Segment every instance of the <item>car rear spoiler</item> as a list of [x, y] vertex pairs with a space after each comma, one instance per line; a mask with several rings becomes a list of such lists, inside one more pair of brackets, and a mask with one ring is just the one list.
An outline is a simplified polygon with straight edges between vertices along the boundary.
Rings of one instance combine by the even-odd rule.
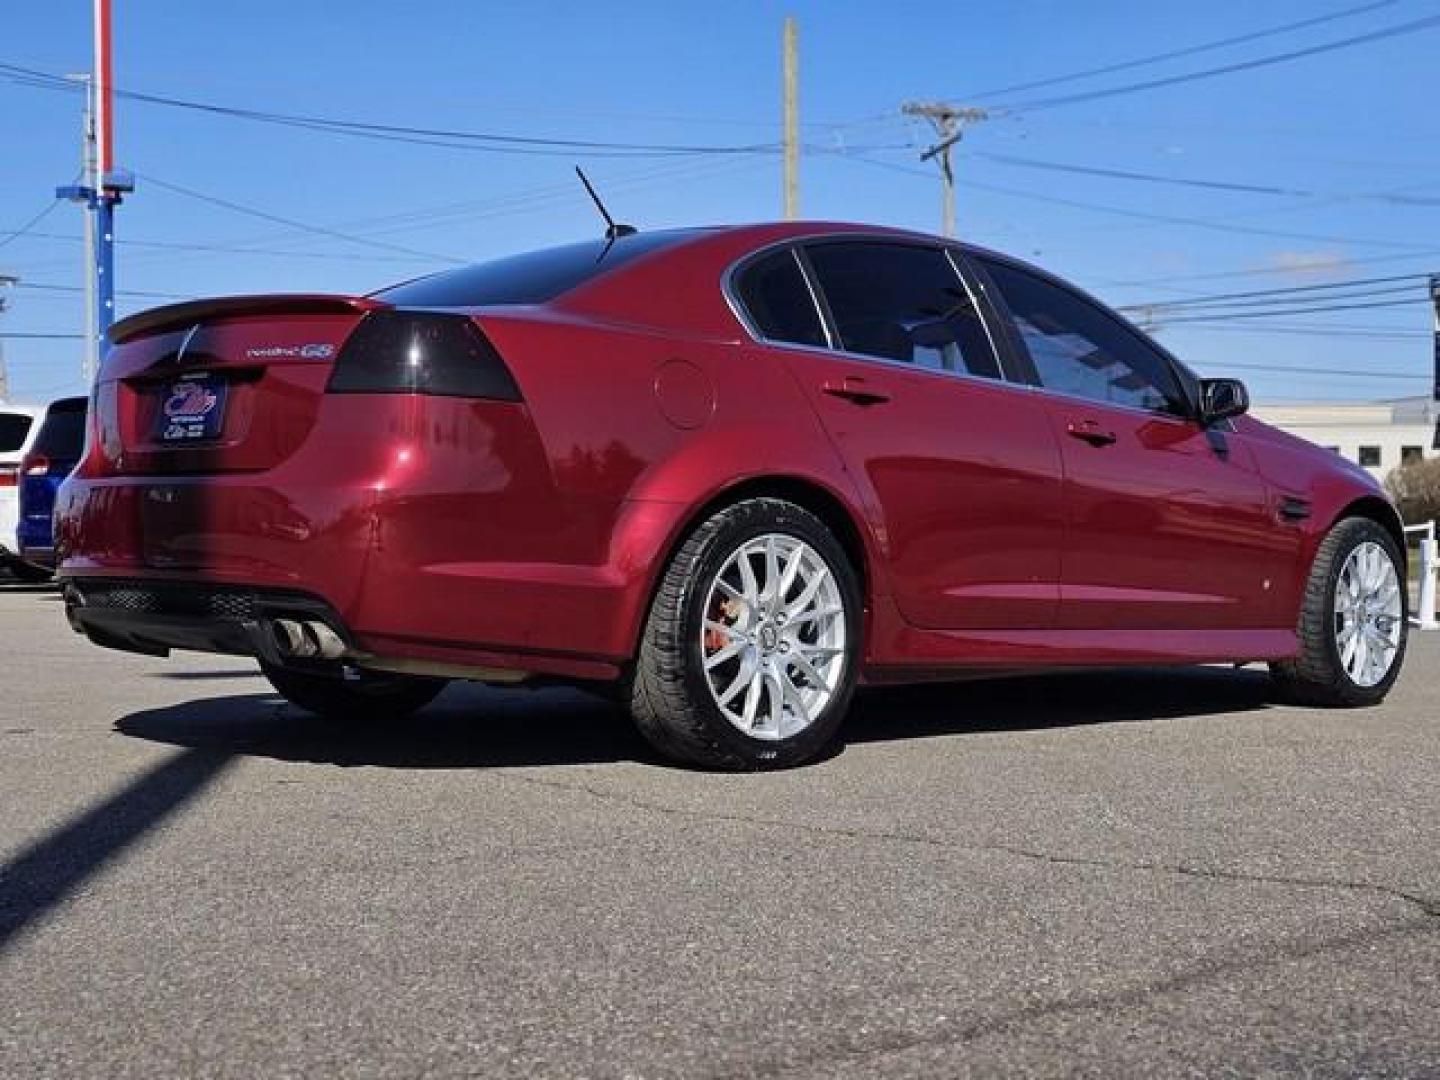
[[112, 326], [108, 336], [111, 343], [117, 344], [147, 334], [196, 324], [209, 319], [235, 315], [336, 314], [367, 311], [390, 306], [382, 302], [368, 297], [327, 294], [262, 294], [224, 297], [188, 301], [152, 308], [121, 320]]

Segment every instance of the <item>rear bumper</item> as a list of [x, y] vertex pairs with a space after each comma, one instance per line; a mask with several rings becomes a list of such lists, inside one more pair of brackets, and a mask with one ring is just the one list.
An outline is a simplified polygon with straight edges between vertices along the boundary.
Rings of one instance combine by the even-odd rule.
[[51, 514], [22, 516], [17, 529], [18, 548], [22, 557], [49, 565], [53, 565], [54, 557], [53, 536]]
[[[685, 504], [663, 501], [622, 501], [558, 490], [546, 459], [513, 406], [483, 411], [494, 437], [478, 444], [486, 453], [449, 445], [451, 428], [474, 421], [464, 407], [448, 400], [426, 403], [427, 415], [445, 420], [425, 426], [412, 447], [396, 443], [381, 453], [369, 444], [318, 433], [295, 456], [266, 473], [89, 477], [84, 466], [67, 480], [57, 496], [54, 539], [63, 583], [116, 580], [241, 588], [310, 596], [324, 603], [365, 655], [460, 667], [496, 668], [590, 680], [615, 678], [632, 655], [661, 555], [684, 518]], [[200, 628], [185, 645], [173, 626], [130, 623], [118, 616], [86, 617], [85, 626], [110, 642], [130, 640], [173, 647], [250, 651], [233, 628]], [[337, 403], [348, 409], [375, 405], [358, 397]], [[367, 433], [386, 429], [379, 414], [363, 427]], [[337, 422], [327, 411], [320, 426]]]
[[[153, 656], [166, 656], [173, 649], [248, 656], [279, 666], [302, 667], [339, 663], [382, 670], [499, 681], [535, 674], [582, 680], [610, 680], [620, 675], [619, 666], [600, 661], [558, 654], [437, 645], [421, 641], [371, 637], [362, 640], [336, 609], [319, 597], [295, 591], [146, 578], [69, 578], [64, 585], [66, 616], [73, 628], [99, 646]], [[286, 647], [285, 623], [325, 627], [343, 653], [300, 657]]]
[[327, 624], [353, 649], [354, 642], [336, 612], [322, 600], [300, 593], [137, 580], [93, 579], [67, 583], [64, 592], [66, 615], [73, 628], [100, 646], [149, 655], [164, 656], [174, 649], [252, 656], [280, 665], [288, 662], [277, 646], [272, 624], [276, 619], [313, 619]]

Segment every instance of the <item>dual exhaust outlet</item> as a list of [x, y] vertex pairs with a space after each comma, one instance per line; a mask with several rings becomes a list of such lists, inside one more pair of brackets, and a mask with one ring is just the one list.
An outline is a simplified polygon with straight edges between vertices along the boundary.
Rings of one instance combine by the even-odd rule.
[[282, 618], [271, 620], [269, 625], [272, 638], [280, 654], [285, 658], [338, 660], [346, 654], [347, 646], [331, 627], [322, 621], [310, 619], [302, 620]]

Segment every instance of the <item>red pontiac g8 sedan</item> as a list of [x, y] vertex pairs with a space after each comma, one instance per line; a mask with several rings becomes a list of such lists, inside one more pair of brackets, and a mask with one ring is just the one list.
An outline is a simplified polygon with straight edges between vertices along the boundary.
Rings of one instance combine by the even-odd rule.
[[253, 655], [281, 695], [307, 710], [341, 717], [400, 716], [426, 705], [450, 679], [613, 683], [651, 743], [673, 757], [715, 768], [793, 765], [817, 754], [835, 735], [856, 684], [960, 678], [969, 673], [1100, 665], [1266, 661], [1286, 694], [1317, 705], [1366, 705], [1383, 699], [1402, 665], [1407, 616], [1401, 522], [1373, 479], [1336, 456], [1248, 418], [1245, 388], [1233, 379], [1200, 379], [1121, 317], [1054, 277], [1002, 255], [909, 232], [842, 224], [794, 223], [637, 234], [535, 252], [426, 277], [369, 296], [277, 295], [185, 302], [118, 322], [98, 380], [86, 456], [58, 497], [57, 542], [69, 620], [97, 644], [160, 656], [175, 648]]

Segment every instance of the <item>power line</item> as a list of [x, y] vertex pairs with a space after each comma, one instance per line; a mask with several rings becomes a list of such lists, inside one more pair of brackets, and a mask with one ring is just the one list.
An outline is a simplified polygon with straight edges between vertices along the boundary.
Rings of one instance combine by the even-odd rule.
[[1021, 92], [1155, 64], [1296, 31], [1325, 23], [1336, 21], [1393, 5], [1397, 0], [1379, 0], [1379, 1], [1345, 9], [1329, 14], [1148, 56], [1089, 69], [965, 95], [966, 99], [981, 99]]
[[1153, 301], [1148, 304], [1127, 304], [1118, 310], [1125, 311], [1129, 308], [1152, 307], [1186, 307], [1193, 304], [1206, 304], [1226, 300], [1247, 300], [1252, 297], [1280, 297], [1298, 292], [1322, 292], [1331, 289], [1344, 289], [1355, 288], [1361, 285], [1386, 285], [1399, 281], [1407, 281], [1417, 285], [1427, 281], [1429, 274], [1392, 274], [1378, 278], [1355, 278], [1350, 281], [1337, 281], [1324, 285], [1292, 285], [1288, 288], [1266, 289], [1249, 289], [1243, 292], [1215, 292], [1207, 297], [1186, 297], [1182, 300], [1163, 300]]
[[1295, 375], [1343, 377], [1347, 378], [1390, 379], [1417, 381], [1427, 381], [1431, 377], [1427, 374], [1413, 374], [1379, 371], [1364, 371], [1353, 369], [1336, 369], [1317, 367], [1257, 364], [1242, 362], [1228, 362], [1223, 366], [1228, 369]]
[[[1163, 308], [1167, 309], [1214, 305], [1233, 306], [1226, 301], [1243, 302], [1251, 301], [1278, 303], [1287, 302], [1297, 294], [1325, 293], [1327, 299], [1339, 296], [1354, 297], [1404, 291], [1423, 286], [1430, 276], [1424, 273], [1353, 279], [1348, 281], [1281, 288], [1213, 294], [1144, 303], [1135, 303], [1119, 306], [1118, 310], [1128, 310], [1140, 308], [1156, 309]], [[1378, 285], [1387, 287], [1360, 292], [1350, 291], [1370, 285]], [[1409, 284], [1393, 284], [1404, 281]]]
[[[351, 252], [330, 253], [300, 251], [161, 240], [139, 240], [126, 238], [115, 241], [119, 246], [167, 250], [206, 252], [233, 254], [251, 254], [268, 256], [362, 262], [391, 262], [413, 264], [418, 261], [433, 261], [434, 257], [429, 255], [410, 257], [362, 254]], [[67, 242], [83, 242], [83, 237], [66, 234], [39, 232], [31, 232], [30, 239]]]
[[[1424, 305], [1429, 308], [1432, 303], [1428, 296], [1405, 300], [1368, 301], [1364, 302], [1253, 311], [1224, 311], [1223, 318], [1227, 320], [1249, 319], [1299, 314], [1324, 313], [1341, 311]], [[1205, 313], [1197, 315], [1184, 314], [1174, 317], [1159, 315], [1158, 320], [1167, 325], [1220, 318], [1222, 314]]]
[[[1154, 285], [1166, 285], [1176, 282], [1189, 282], [1282, 275], [1292, 275], [1298, 272], [1328, 271], [1328, 267], [1322, 265], [1314, 267], [1279, 266], [1193, 273], [1140, 279], [1107, 280], [1100, 283], [1113, 287], [1148, 287]], [[1411, 253], [1374, 256], [1357, 259], [1346, 259], [1340, 264], [1346, 267], [1406, 261], [1440, 256], [1440, 249], [1429, 249]]]
[[[559, 154], [566, 155], [598, 153], [610, 155], [649, 156], [676, 154], [773, 154], [779, 151], [779, 143], [716, 145], [664, 143], [634, 143], [527, 136], [504, 133], [423, 127], [245, 108], [166, 95], [116, 88], [115, 96], [148, 104], [273, 124], [365, 137], [494, 152]], [[0, 62], [0, 72], [27, 86], [75, 92], [76, 86], [56, 75], [8, 62]]]
[[[12, 287], [23, 290], [33, 290], [51, 292], [76, 293], [85, 292], [84, 287], [51, 283], [41, 283], [22, 281]], [[116, 296], [122, 296], [140, 298], [175, 299], [190, 299], [190, 294], [136, 290], [116, 290]]]
[[[956, 182], [962, 186], [1010, 197], [1143, 220], [1225, 232], [1332, 243], [1421, 249], [1425, 246], [1413, 242], [1358, 238], [1270, 229], [1254, 226], [1232, 225], [1223, 221], [1158, 214], [1007, 187], [967, 179]], [[910, 167], [856, 153], [838, 154], [844, 160], [859, 162], [914, 176], [929, 177], [929, 173]]]
[[[1276, 308], [1299, 302], [1320, 302], [1347, 301], [1385, 296], [1393, 297], [1399, 294], [1420, 292], [1417, 285], [1402, 285], [1324, 294], [1318, 297], [1310, 296], [1270, 297], [1245, 300], [1212, 301], [1189, 304], [1182, 301], [1152, 305], [1152, 309], [1167, 312], [1178, 310], [1183, 315], [1197, 310], [1209, 314], [1239, 310]], [[1413, 299], [1424, 299], [1418, 296]]]
[[1183, 84], [1283, 63], [1312, 56], [1420, 32], [1440, 25], [1440, 16], [1429, 16], [1366, 33], [1289, 51], [1201, 70], [1119, 86], [1035, 100], [1001, 107], [1009, 113], [1029, 112]]
[[[1378, 192], [1338, 194], [1260, 184], [1213, 180], [1069, 163], [1055, 162], [1001, 153], [972, 151], [968, 156], [1007, 165], [1036, 169], [1117, 179], [1244, 193], [1312, 199], [1323, 197], [1329, 202], [1365, 200], [1405, 206], [1440, 206], [1440, 197], [1406, 194], [1407, 189]], [[1414, 185], [1424, 188], [1433, 184]]]
[[66, 340], [82, 339], [86, 335], [75, 333], [41, 332], [7, 332], [0, 332], [0, 339], [33, 340], [45, 339]]
[[0, 234], [0, 249], [24, 236], [56, 209], [59, 204], [58, 200], [52, 199], [38, 212], [15, 230], [7, 230]]
[[430, 259], [462, 264], [468, 261], [459, 257], [422, 251], [288, 218], [147, 175], [136, 173], [138, 177], [159, 188], [240, 213], [303, 231], [376, 248]]
[[[1317, 324], [1282, 325], [1245, 323], [1236, 325], [1217, 318], [1214, 322], [1198, 320], [1182, 328], [1187, 332], [1193, 330], [1230, 332], [1250, 334], [1274, 334], [1328, 338], [1350, 338], [1360, 340], [1413, 342], [1431, 339], [1433, 331], [1421, 330], [1388, 329], [1381, 327]], [[1162, 325], [1156, 329], [1162, 333], [1166, 328]]]
[[[566, 182], [479, 200], [470, 200], [396, 214], [350, 220], [340, 224], [345, 228], [365, 226], [367, 235], [397, 233], [455, 223], [467, 223], [534, 210], [563, 203], [575, 203], [584, 194], [573, 180]], [[688, 159], [652, 165], [603, 180], [606, 197], [616, 192], [634, 190], [663, 182], [711, 176], [722, 171], [752, 168], [761, 163], [755, 159], [738, 158], [722, 159], [707, 158], [702, 160]]]
[[1103, 167], [1046, 161], [1013, 155], [989, 152], [972, 152], [970, 156], [1002, 164], [1028, 168], [1145, 182], [1166, 184], [1251, 194], [1313, 198], [1316, 192], [1268, 185], [1200, 179], [1157, 174]]

